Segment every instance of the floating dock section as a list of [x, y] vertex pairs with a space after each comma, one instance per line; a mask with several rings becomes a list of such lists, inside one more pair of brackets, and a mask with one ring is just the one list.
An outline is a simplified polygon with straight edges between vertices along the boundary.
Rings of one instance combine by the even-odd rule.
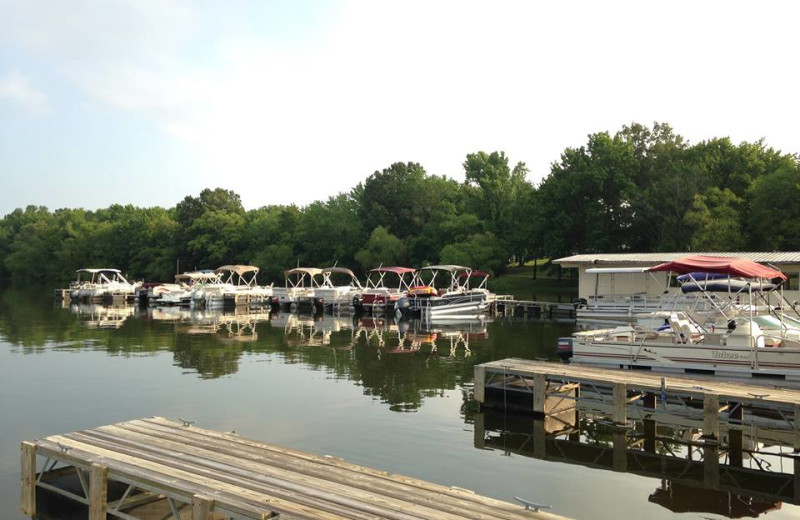
[[474, 398], [483, 405], [492, 408], [517, 410], [545, 416], [565, 413], [576, 408], [578, 404], [606, 412], [616, 425], [626, 426], [630, 414], [642, 419], [657, 418], [657, 414], [677, 415], [701, 421], [704, 438], [719, 439], [721, 423], [729, 430], [739, 430], [748, 425], [772, 428], [791, 438], [785, 443], [800, 451], [800, 390], [771, 386], [658, 374], [644, 371], [616, 370], [510, 358], [475, 366]]
[[[161, 518], [204, 520], [224, 518], [243, 519], [387, 519], [406, 520], [425, 519], [448, 520], [463, 519], [529, 519], [556, 520], [564, 517], [538, 511], [535, 505], [522, 506], [482, 496], [460, 488], [444, 486], [347, 463], [337, 458], [314, 455], [245, 439], [233, 433], [222, 433], [156, 417], [115, 424], [22, 443], [22, 512], [32, 516], [36, 514], [37, 489], [51, 492], [87, 506], [90, 520], [104, 520], [108, 516], [127, 520], [141, 518], [143, 508], [162, 506]], [[80, 483], [71, 487], [60, 484], [69, 476]]]

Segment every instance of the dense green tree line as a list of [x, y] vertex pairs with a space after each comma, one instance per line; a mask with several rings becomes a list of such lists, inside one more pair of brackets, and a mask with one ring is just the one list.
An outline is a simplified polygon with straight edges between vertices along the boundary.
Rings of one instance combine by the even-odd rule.
[[134, 279], [168, 280], [177, 269], [212, 268], [225, 263], [251, 263], [261, 267], [267, 280], [279, 281], [283, 270], [296, 265], [343, 265], [365, 270], [383, 263], [418, 266], [436, 262], [464, 264], [498, 273], [510, 262], [587, 252], [658, 251], [781, 250], [800, 249], [800, 167], [797, 156], [776, 151], [762, 142], [733, 144], [729, 138], [714, 138], [691, 145], [664, 123], [649, 127], [633, 123], [614, 134], [603, 132], [590, 135], [585, 145], [566, 149], [539, 185], [529, 182], [525, 163], [511, 164], [503, 152], [469, 154], [464, 161], [464, 182], [428, 173], [419, 163], [396, 163], [373, 174], [350, 191], [304, 206], [267, 206], [247, 211], [235, 191], [206, 189], [168, 209], [114, 205], [102, 210], [62, 209], [53, 211], [35, 206], [15, 210], [0, 220], [0, 277], [44, 282], [71, 279], [76, 268], [87, 266], [117, 266]]

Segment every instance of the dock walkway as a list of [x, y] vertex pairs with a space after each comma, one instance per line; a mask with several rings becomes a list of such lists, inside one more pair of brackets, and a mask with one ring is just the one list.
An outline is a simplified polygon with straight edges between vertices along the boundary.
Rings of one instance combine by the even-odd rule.
[[800, 451], [800, 390], [769, 385], [686, 377], [682, 375], [666, 375], [647, 371], [617, 370], [513, 358], [475, 365], [474, 397], [476, 401], [486, 406], [522, 408], [539, 415], [552, 415], [575, 409], [577, 403], [605, 403], [614, 423], [625, 425], [631, 412], [648, 415], [667, 410], [702, 420], [704, 437], [719, 438], [721, 419], [727, 428], [740, 429], [743, 424], [762, 425], [785, 431], [793, 437], [792, 447]]
[[[36, 488], [47, 490], [89, 506], [89, 520], [105, 520], [107, 515], [126, 520], [138, 518], [136, 509], [147, 503], [161, 502], [168, 514], [177, 519], [207, 520], [221, 518], [250, 519], [389, 519], [404, 520], [427, 519], [445, 520], [466, 519], [556, 520], [562, 517], [479, 495], [464, 489], [439, 485], [400, 475], [392, 475], [327, 456], [319, 456], [246, 439], [233, 433], [222, 433], [162, 418], [154, 417], [53, 436], [22, 444], [22, 511], [28, 515], [36, 515]], [[80, 485], [77, 492], [59, 484], [59, 478], [77, 475]], [[110, 482], [120, 489], [120, 496], [110, 501]]]

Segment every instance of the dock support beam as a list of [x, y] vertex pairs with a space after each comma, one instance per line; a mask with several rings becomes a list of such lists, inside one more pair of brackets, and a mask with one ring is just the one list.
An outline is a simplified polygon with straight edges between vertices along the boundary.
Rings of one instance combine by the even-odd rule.
[[191, 520], [208, 520], [212, 517], [210, 516], [213, 505], [213, 499], [195, 494], [192, 499], [192, 513]]
[[21, 444], [21, 464], [22, 472], [21, 477], [22, 481], [21, 490], [21, 510], [24, 515], [31, 516], [36, 515], [36, 444], [26, 441]]
[[89, 520], [105, 520], [107, 513], [107, 495], [108, 473], [108, 468], [98, 464], [92, 464], [90, 468], [89, 515]]
[[613, 470], [616, 472], [625, 472], [627, 469], [627, 440], [625, 431], [613, 431], [613, 445], [612, 449], [613, 461]]
[[613, 383], [613, 420], [615, 424], [624, 425], [627, 423], [627, 387], [626, 383]]
[[794, 404], [794, 415], [793, 419], [794, 423], [793, 425], [794, 429], [794, 443], [793, 450], [796, 452], [800, 452], [800, 404]]
[[720, 423], [719, 418], [720, 408], [719, 399], [719, 395], [715, 394], [703, 394], [703, 401], [704, 405], [703, 412], [703, 437], [718, 439], [719, 437], [719, 427]]
[[546, 374], [542, 373], [535, 373], [533, 376], [533, 413], [545, 415], [546, 393], [547, 387]]
[[657, 425], [656, 421], [651, 419], [643, 419], [644, 439], [644, 451], [648, 453], [655, 454], [656, 452], [656, 447]]
[[479, 403], [483, 404], [485, 401], [485, 367], [481, 366], [474, 366], [474, 384], [473, 395], [475, 400]]

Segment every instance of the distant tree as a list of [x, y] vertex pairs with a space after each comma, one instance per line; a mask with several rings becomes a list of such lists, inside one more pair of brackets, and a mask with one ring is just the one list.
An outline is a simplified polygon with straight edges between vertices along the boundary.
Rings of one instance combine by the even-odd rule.
[[495, 235], [490, 232], [472, 235], [464, 241], [444, 246], [440, 254], [440, 261], [445, 264], [456, 264], [483, 270], [493, 274], [502, 271], [506, 265], [505, 259], [507, 255], [502, 249], [502, 245]]
[[800, 250], [800, 164], [793, 167], [784, 166], [773, 172], [756, 179], [753, 183], [748, 194], [751, 201], [750, 223], [751, 233], [751, 243], [755, 248], [765, 250]]
[[365, 272], [380, 265], [388, 266], [401, 265], [406, 261], [406, 248], [403, 241], [389, 232], [385, 227], [378, 226], [371, 233], [365, 248], [359, 251], [355, 254], [355, 258]]
[[742, 199], [738, 197], [729, 189], [722, 189], [714, 187], [703, 194], [696, 195], [693, 209], [687, 213], [685, 219], [688, 225], [694, 229], [691, 244], [692, 251], [734, 251], [741, 250], [745, 242], [739, 222], [739, 209], [742, 203]]

